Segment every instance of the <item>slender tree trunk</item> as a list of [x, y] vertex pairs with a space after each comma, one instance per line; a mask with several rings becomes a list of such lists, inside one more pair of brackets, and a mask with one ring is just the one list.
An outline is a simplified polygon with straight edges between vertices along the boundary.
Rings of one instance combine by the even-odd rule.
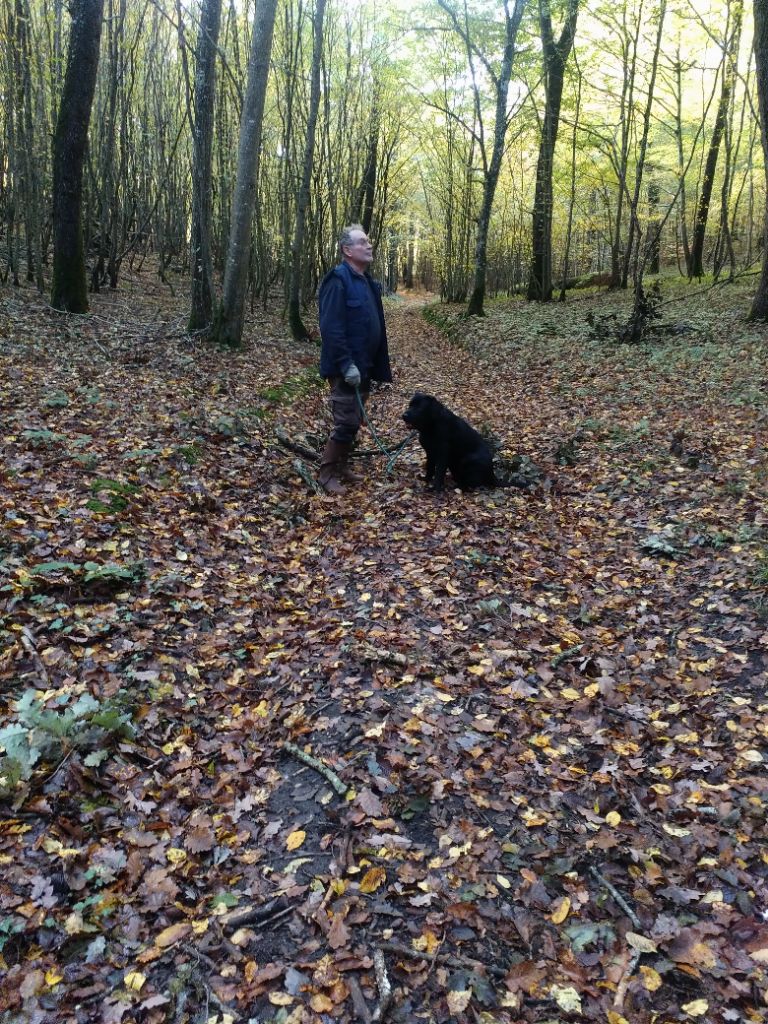
[[641, 231], [639, 222], [638, 213], [648, 144], [648, 140], [658, 66], [666, 8], [666, 0], [661, 0], [657, 15], [658, 21], [656, 42], [653, 56], [638, 157], [635, 174], [635, 186], [629, 210], [630, 220], [627, 246], [625, 252], [621, 283], [622, 289], [627, 287], [630, 265], [636, 241], [639, 245]]
[[[736, 70], [736, 56], [738, 52], [743, 12], [743, 0], [733, 0], [733, 24], [730, 37], [725, 43], [723, 59], [723, 77], [721, 93], [712, 136], [704, 170], [704, 175], [694, 229], [689, 278], [700, 278], [704, 272], [703, 259], [705, 239], [708, 217], [721, 142], [727, 123]], [[755, 7], [759, 7], [766, 0], [756, 0]]]
[[685, 184], [685, 167], [683, 133], [682, 93], [682, 62], [678, 45], [674, 68], [676, 85], [675, 92], [676, 110], [675, 136], [677, 145], [678, 171], [680, 183], [679, 197], [680, 209], [679, 213], [680, 233], [680, 239], [682, 243], [686, 272], [690, 274], [691, 256], [688, 233], [687, 210], [687, 198]]
[[97, 74], [104, 0], [73, 0], [70, 36], [66, 69], [54, 140], [53, 181], [53, 233], [54, 249], [51, 305], [55, 308], [71, 312], [83, 313], [88, 311], [87, 288], [81, 218], [83, 169], [91, 110]]
[[508, 0], [504, 0], [505, 26], [505, 42], [501, 68], [495, 82], [496, 100], [493, 149], [484, 179], [482, 201], [477, 223], [477, 231], [474, 258], [474, 281], [467, 309], [467, 316], [483, 316], [487, 273], [487, 241], [491, 214], [504, 150], [507, 126], [507, 103], [518, 30], [527, 0], [514, 0], [514, 9], [510, 16]]
[[[761, 124], [761, 134], [766, 180], [766, 188], [768, 192], [768, 4], [763, 0], [754, 0], [754, 48], [756, 64], [756, 82]], [[768, 205], [765, 212], [762, 270], [760, 280], [748, 318], [754, 321], [768, 321]]]
[[293, 337], [297, 339], [306, 338], [308, 333], [301, 319], [300, 306], [300, 290], [306, 217], [309, 210], [312, 168], [314, 156], [316, 130], [320, 101], [320, 77], [325, 9], [326, 0], [316, 0], [313, 29], [314, 36], [311, 72], [310, 99], [302, 175], [297, 201], [297, 211], [295, 228], [291, 252], [291, 279], [289, 297], [289, 321]]
[[566, 63], [574, 42], [579, 0], [569, 0], [567, 15], [559, 41], [554, 41], [551, 18], [550, 0], [539, 0], [539, 16], [542, 45], [545, 94], [545, 109], [538, 156], [532, 230], [532, 245], [533, 251], [527, 295], [528, 300], [550, 301], [552, 297], [552, 227], [553, 205], [553, 163], [559, 124]]
[[193, 157], [192, 173], [193, 183], [191, 241], [192, 278], [191, 283], [191, 307], [188, 329], [194, 331], [208, 329], [213, 319], [213, 297], [211, 241], [212, 152], [214, 117], [216, 59], [221, 17], [221, 0], [203, 0], [196, 55], [194, 94]]
[[583, 79], [581, 70], [576, 60], [577, 77], [577, 88], [571, 144], [571, 177], [567, 225], [563, 259], [559, 301], [564, 302], [566, 298], [568, 275], [572, 238], [577, 182], [576, 164], [577, 150], [577, 136], [580, 117]]
[[214, 332], [219, 343], [236, 347], [242, 344], [245, 299], [248, 277], [253, 214], [255, 205], [264, 110], [277, 0], [258, 0], [249, 61], [248, 80], [242, 111], [237, 176], [232, 205], [231, 226], [225, 272], [222, 303], [218, 314]]

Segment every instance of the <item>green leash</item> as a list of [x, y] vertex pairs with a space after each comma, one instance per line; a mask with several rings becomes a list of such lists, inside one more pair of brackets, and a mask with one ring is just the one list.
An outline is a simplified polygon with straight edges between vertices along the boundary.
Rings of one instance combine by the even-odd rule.
[[411, 443], [414, 439], [414, 435], [409, 435], [399, 444], [392, 449], [389, 449], [384, 445], [375, 429], [367, 416], [360, 392], [359, 386], [355, 386], [355, 392], [362, 417], [375, 443], [384, 455], [388, 456], [388, 460], [386, 466], [386, 472], [388, 475], [392, 473], [395, 462], [407, 445]]

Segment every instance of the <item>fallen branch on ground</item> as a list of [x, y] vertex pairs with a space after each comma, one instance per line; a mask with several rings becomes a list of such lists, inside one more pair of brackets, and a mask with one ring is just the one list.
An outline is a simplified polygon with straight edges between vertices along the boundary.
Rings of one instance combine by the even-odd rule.
[[285, 741], [283, 747], [294, 756], [325, 777], [337, 793], [342, 796], [345, 796], [349, 788], [327, 765], [302, 750], [294, 744], [289, 741]]

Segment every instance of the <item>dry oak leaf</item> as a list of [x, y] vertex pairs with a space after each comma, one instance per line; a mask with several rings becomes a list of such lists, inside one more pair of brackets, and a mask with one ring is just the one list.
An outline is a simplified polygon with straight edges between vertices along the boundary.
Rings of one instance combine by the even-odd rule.
[[173, 945], [188, 936], [192, 930], [191, 924], [187, 922], [179, 922], [164, 929], [154, 938], [154, 946], [161, 948], [166, 948]]
[[286, 846], [289, 851], [293, 851], [299, 848], [303, 844], [306, 837], [306, 832], [303, 830], [296, 830], [287, 837]]
[[384, 868], [380, 867], [372, 867], [364, 875], [360, 883], [360, 891], [364, 893], [372, 893], [376, 891], [386, 879], [386, 872]]
[[681, 1006], [681, 1008], [688, 1016], [695, 1017], [703, 1016], [708, 1011], [708, 1002], [703, 999], [698, 999]]
[[570, 897], [564, 896], [553, 911], [551, 915], [551, 920], [554, 924], [558, 925], [564, 922], [568, 916], [571, 908], [571, 902]]
[[628, 931], [625, 937], [628, 945], [633, 949], [641, 953], [653, 953], [658, 951], [656, 943], [652, 940], [642, 935]]
[[461, 990], [457, 991], [448, 992], [447, 999], [448, 1006], [452, 1014], [456, 1014], [463, 1013], [466, 1009], [471, 999], [472, 994], [470, 990]]
[[356, 802], [361, 809], [370, 817], [378, 818], [383, 815], [383, 807], [379, 798], [368, 788], [363, 788], [358, 795]]

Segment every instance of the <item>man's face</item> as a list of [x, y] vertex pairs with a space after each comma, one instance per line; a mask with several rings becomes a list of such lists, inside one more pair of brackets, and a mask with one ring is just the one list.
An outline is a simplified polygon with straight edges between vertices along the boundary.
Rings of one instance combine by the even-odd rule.
[[353, 262], [365, 266], [369, 266], [373, 260], [373, 248], [371, 243], [364, 232], [360, 230], [356, 230], [351, 233], [350, 242], [344, 246], [344, 252], [348, 259]]

